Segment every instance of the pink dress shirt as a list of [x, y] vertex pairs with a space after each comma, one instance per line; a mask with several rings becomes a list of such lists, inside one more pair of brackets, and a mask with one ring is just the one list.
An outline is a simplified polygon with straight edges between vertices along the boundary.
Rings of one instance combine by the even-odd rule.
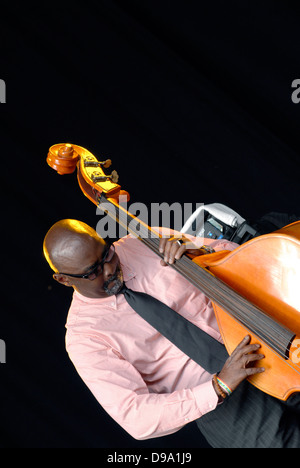
[[[212, 385], [212, 376], [184, 354], [138, 315], [127, 303], [123, 295], [97, 299], [86, 298], [75, 291], [67, 320], [66, 349], [77, 371], [95, 397], [108, 414], [134, 438], [140, 440], [163, 436], [175, 432], [188, 423], [216, 408], [217, 397]], [[211, 302], [200, 292], [170, 266], [162, 267], [159, 258], [138, 240], [128, 236], [115, 243], [116, 251], [120, 259], [126, 284], [131, 289], [148, 293], [162, 301], [218, 340], [222, 342]], [[205, 241], [216, 250], [233, 250], [237, 246], [227, 241]]]

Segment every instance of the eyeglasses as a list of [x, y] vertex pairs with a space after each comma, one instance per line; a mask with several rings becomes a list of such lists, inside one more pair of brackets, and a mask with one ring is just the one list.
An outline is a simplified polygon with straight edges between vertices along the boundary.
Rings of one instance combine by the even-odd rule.
[[101, 260], [96, 263], [90, 270], [88, 273], [82, 275], [63, 273], [59, 273], [62, 275], [70, 276], [71, 277], [78, 278], [87, 279], [91, 281], [95, 280], [97, 276], [103, 272], [103, 267], [105, 263], [109, 263], [113, 258], [115, 253], [115, 248], [113, 244], [111, 246], [107, 248]]

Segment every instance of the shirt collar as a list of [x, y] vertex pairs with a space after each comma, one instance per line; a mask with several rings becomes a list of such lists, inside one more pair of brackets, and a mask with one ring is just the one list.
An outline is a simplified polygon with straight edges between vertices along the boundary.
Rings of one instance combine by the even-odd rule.
[[125, 283], [130, 280], [136, 277], [136, 271], [129, 266], [125, 265], [124, 266], [121, 262], [121, 266], [123, 274], [123, 278]]

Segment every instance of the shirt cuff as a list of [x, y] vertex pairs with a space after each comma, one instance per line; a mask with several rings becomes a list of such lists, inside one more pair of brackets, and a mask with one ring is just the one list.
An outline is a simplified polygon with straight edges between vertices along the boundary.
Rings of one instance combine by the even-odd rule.
[[219, 399], [213, 387], [212, 379], [205, 383], [194, 388], [193, 391], [198, 408], [202, 416], [207, 413], [215, 409], [218, 405]]

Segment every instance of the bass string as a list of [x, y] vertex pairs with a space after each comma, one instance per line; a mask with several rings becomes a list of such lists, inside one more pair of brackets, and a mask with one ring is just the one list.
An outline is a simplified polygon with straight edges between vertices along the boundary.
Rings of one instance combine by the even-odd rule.
[[[222, 291], [222, 285], [224, 289], [224, 283], [220, 283], [212, 291], [211, 284], [214, 277], [205, 270], [198, 267], [196, 264], [186, 257], [182, 257], [181, 264], [178, 261], [177, 265], [171, 265], [189, 280], [193, 280], [194, 285], [204, 292], [209, 297], [216, 302], [226, 310], [230, 307], [232, 315], [248, 328], [262, 338], [279, 354], [286, 359], [286, 350], [290, 341], [290, 335], [282, 334], [278, 326], [275, 329], [272, 325], [273, 320], [269, 321], [268, 328], [264, 322], [264, 314], [260, 317], [257, 313], [254, 322], [249, 320], [249, 308], [252, 305], [247, 301], [241, 302], [241, 298], [235, 292], [229, 303], [228, 299], [232, 294], [232, 290]], [[156, 233], [147, 226], [140, 222], [140, 220], [124, 210], [121, 214], [123, 219], [125, 214], [127, 229], [136, 237], [137, 237], [162, 258], [162, 256], [159, 252], [158, 248], [160, 235]], [[203, 291], [203, 283], [207, 279], [203, 276], [199, 285], [199, 274], [206, 272], [210, 276], [209, 288], [206, 281], [206, 291]], [[185, 259], [188, 262], [186, 268], [182, 268]], [[118, 217], [120, 222], [120, 212], [117, 204]], [[137, 225], [140, 228], [137, 230]]]
[[[286, 354], [281, 351], [276, 345], [274, 347], [274, 339], [272, 335], [270, 339], [268, 334], [264, 333], [264, 336], [261, 336], [260, 329], [254, 326], [249, 325], [248, 321], [245, 321], [244, 325], [248, 328], [252, 330], [257, 336], [262, 338], [265, 344], [271, 348], [271, 349], [277, 353], [278, 357], [291, 367], [292, 367], [287, 361], [294, 362], [289, 357], [287, 358]], [[197, 284], [196, 285], [201, 291], [202, 289], [198, 283], [198, 279], [199, 267], [187, 257], [183, 257], [180, 261], [186, 259], [186, 260], [191, 268], [193, 274]], [[147, 239], [142, 239], [148, 246], [150, 248], [155, 252], [158, 247], [158, 242], [155, 246], [155, 240], [149, 242]], [[293, 362], [293, 366], [294, 371], [300, 374], [300, 366], [294, 363]], [[284, 336], [284, 341], [282, 342], [282, 346], [286, 346], [287, 341], [286, 340], [286, 333]], [[205, 270], [203, 271], [210, 276], [209, 281], [213, 276]], [[189, 271], [188, 279], [190, 280], [191, 271]], [[259, 310], [263, 317], [264, 316], [263, 312]], [[251, 303], [247, 303], [251, 306], [254, 307]], [[246, 300], [242, 297], [243, 301]], [[242, 324], [242, 320], [238, 320], [241, 322]], [[236, 294], [235, 292], [232, 293]]]
[[[270, 340], [283, 339], [282, 344], [286, 344], [284, 343], [291, 338], [289, 332], [283, 334], [281, 333], [282, 327], [274, 326], [274, 322], [272, 318], [267, 320], [264, 314], [253, 306], [250, 302], [243, 298], [217, 278], [212, 275], [205, 269], [200, 267], [186, 257], [181, 264], [185, 264], [187, 272], [189, 276], [192, 274], [196, 285], [201, 289], [205, 288], [205, 292], [216, 302], [222, 307], [228, 310], [244, 324], [255, 331], [257, 330], [261, 335], [263, 331], [267, 338], [270, 333]], [[267, 322], [269, 324], [270, 330], [264, 328]], [[255, 323], [251, 323], [251, 319], [252, 315], [255, 319]], [[178, 265], [179, 272], [182, 265]]]
[[[196, 264], [186, 257], [183, 257], [176, 265], [171, 265], [184, 276], [209, 297], [226, 310], [230, 310], [232, 315], [236, 318], [249, 329], [260, 337], [272, 348], [286, 360], [286, 350], [291, 338], [291, 334], [288, 329], [284, 334], [281, 333], [282, 327], [278, 324], [276, 328], [273, 325], [274, 321], [270, 318], [266, 322], [263, 312], [257, 309], [250, 303], [230, 289], [224, 292], [220, 287], [225, 284], [218, 281], [218, 287], [213, 290], [210, 286], [214, 277], [204, 269], [199, 268]], [[147, 246], [157, 253], [158, 247], [158, 243], [153, 239], [141, 239]], [[259, 315], [255, 317], [256, 321], [253, 323], [249, 318], [249, 311], [251, 311], [251, 306]], [[202, 277], [199, 284], [199, 274], [201, 271], [208, 274], [208, 278]], [[209, 288], [205, 287], [202, 283], [207, 283], [208, 280]], [[228, 293], [232, 293], [232, 297], [228, 301]], [[186, 258], [186, 265], [182, 265], [185, 261]]]
[[[272, 319], [268, 318], [268, 328], [264, 320], [265, 314], [261, 311], [257, 309], [260, 315], [256, 315], [256, 322], [249, 324], [249, 307], [254, 307], [250, 302], [240, 296], [235, 292], [228, 288], [228, 286], [221, 282], [206, 270], [198, 266], [187, 257], [182, 257], [177, 264], [170, 265], [179, 271], [187, 280], [192, 281], [194, 285], [203, 292], [203, 283], [199, 283], [199, 272], [205, 273], [211, 282], [213, 277], [219, 282], [218, 287], [214, 292], [220, 290], [222, 286], [226, 286], [227, 290], [225, 296], [226, 301], [228, 300], [228, 292], [234, 295], [234, 302], [231, 306], [235, 306], [236, 311], [232, 315], [236, 317], [239, 321], [259, 337], [263, 339], [264, 343], [276, 352], [279, 357], [286, 362], [292, 360], [286, 356], [286, 351], [291, 340], [294, 335], [291, 331], [287, 331], [290, 335], [287, 340], [287, 334], [281, 332], [282, 327], [275, 327], [271, 324], [276, 322]], [[159, 252], [159, 241], [162, 236], [157, 233], [145, 225], [141, 224], [139, 220], [131, 215], [130, 218], [131, 229], [128, 229], [131, 233], [145, 244], [153, 251], [163, 259], [163, 255]], [[219, 298], [220, 305], [226, 310], [230, 309], [227, 302], [223, 303]], [[139, 234], [137, 234], [136, 229], [132, 224], [140, 225]], [[244, 312], [241, 314], [242, 305], [246, 305]], [[206, 295], [210, 297], [209, 291], [206, 291]], [[257, 326], [257, 319], [260, 324], [260, 326]], [[186, 263], [183, 268], [183, 263]], [[293, 367], [296, 372], [298, 371]]]
[[[218, 279], [218, 292], [220, 291], [219, 287], [226, 287], [225, 300], [220, 300], [215, 294], [210, 294], [210, 291], [204, 291], [202, 280], [199, 285], [199, 267], [195, 264], [189, 258], [183, 257], [184, 261], [188, 262], [192, 269], [196, 269], [194, 278], [188, 271], [187, 280], [194, 279], [193, 284], [197, 287], [215, 302], [219, 302], [221, 307], [231, 315], [235, 317], [243, 325], [258, 336], [268, 346], [283, 360], [293, 362], [293, 366], [300, 368], [298, 364], [292, 361], [290, 357], [287, 353], [291, 342], [295, 335], [291, 332], [275, 322], [272, 318], [265, 316], [264, 312], [257, 308], [233, 291], [229, 291], [233, 296], [234, 302], [228, 302], [228, 289], [227, 285], [222, 284]], [[256, 314], [254, 322], [250, 320], [248, 315], [251, 308], [258, 312], [258, 317]], [[215, 278], [208, 272], [202, 268], [201, 270], [207, 275], [207, 282], [212, 282]], [[243, 312], [243, 316], [241, 316], [241, 311]], [[274, 328], [273, 324], [277, 325]]]
[[[280, 326], [273, 327], [274, 320], [269, 318], [265, 320], [265, 314], [244, 298], [243, 298], [217, 278], [209, 273], [206, 269], [200, 267], [189, 258], [185, 256], [171, 266], [189, 281], [193, 283], [198, 289], [240, 321], [243, 325], [254, 333], [259, 337], [285, 361], [290, 360], [286, 355], [286, 350], [291, 340], [291, 336], [287, 337], [287, 332], [295, 336], [290, 331], [285, 330]], [[164, 256], [159, 251], [159, 241], [162, 236], [135, 217], [123, 209], [120, 217], [120, 209], [119, 205], [110, 202], [112, 209], [108, 209], [107, 201], [105, 198], [105, 212], [113, 218], [135, 237], [141, 241], [161, 258]], [[249, 323], [249, 311], [256, 308], [255, 323]]]
[[[189, 280], [193, 279], [193, 283], [209, 297], [219, 303], [226, 311], [230, 307], [232, 315], [238, 319], [243, 324], [267, 342], [278, 353], [286, 358], [286, 350], [291, 337], [278, 331], [278, 325], [276, 329], [272, 326], [272, 321], [269, 320], [269, 327], [267, 327], [262, 315], [262, 320], [257, 313], [254, 321], [249, 320], [249, 308], [252, 305], [247, 301], [241, 303], [241, 299], [237, 294], [228, 301], [230, 294], [232, 295], [232, 290], [223, 291], [224, 283], [219, 283], [217, 287], [211, 288], [213, 276], [208, 273], [210, 282], [208, 284], [203, 273], [207, 271], [198, 267], [196, 264], [186, 257], [183, 257], [182, 261], [176, 265], [171, 265]], [[159, 252], [158, 248], [160, 235], [156, 233], [147, 226], [142, 223], [136, 218], [124, 211], [121, 214], [123, 219], [125, 214], [127, 227], [131, 226], [129, 230], [135, 237], [137, 237], [162, 258], [162, 256]], [[185, 269], [183, 268], [184, 259], [188, 262]], [[203, 282], [206, 282], [206, 291], [203, 291]], [[202, 272], [202, 280], [199, 285], [199, 276]], [[120, 212], [117, 207], [119, 221], [120, 219]], [[139, 230], [136, 229], [138, 224]]]

